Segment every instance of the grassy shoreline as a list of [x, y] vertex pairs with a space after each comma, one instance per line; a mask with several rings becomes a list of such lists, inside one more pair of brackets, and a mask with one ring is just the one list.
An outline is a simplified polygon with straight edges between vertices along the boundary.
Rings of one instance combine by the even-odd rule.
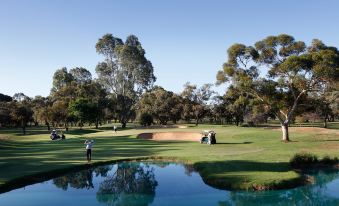
[[[176, 161], [193, 164], [206, 183], [217, 188], [230, 189], [278, 189], [294, 187], [304, 183], [302, 175], [290, 168], [288, 161], [296, 152], [303, 151], [314, 153], [320, 157], [327, 155], [334, 157], [339, 157], [339, 143], [338, 130], [320, 130], [305, 132], [305, 130], [291, 132], [293, 143], [280, 143], [280, 131], [273, 128], [242, 128], [231, 126], [202, 125], [198, 127], [189, 127], [185, 129], [131, 129], [120, 131], [116, 134], [109, 130], [96, 129], [75, 130], [68, 132], [66, 141], [50, 142], [47, 131], [36, 130], [23, 137], [17, 132], [6, 130], [0, 130], [0, 192], [7, 191], [14, 187], [10, 185], [18, 185], [38, 181], [37, 177], [45, 177], [49, 179], [66, 172], [83, 169], [89, 167], [85, 163], [83, 144], [84, 140], [90, 138], [95, 140], [93, 166], [121, 161], [147, 159], [159, 159]], [[204, 145], [194, 142], [164, 141], [160, 142], [136, 139], [136, 134], [144, 132], [167, 131], [200, 131], [204, 129], [212, 129], [216, 131], [218, 144], [212, 146]]]

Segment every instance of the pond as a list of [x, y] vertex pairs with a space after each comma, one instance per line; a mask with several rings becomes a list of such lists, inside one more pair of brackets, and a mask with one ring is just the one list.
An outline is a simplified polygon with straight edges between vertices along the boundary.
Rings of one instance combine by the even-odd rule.
[[25, 205], [30, 206], [62, 206], [73, 205], [90, 206], [99, 205], [103, 206], [136, 205], [216, 205], [222, 206], [235, 205], [325, 205], [339, 205], [339, 171], [317, 171], [313, 175], [317, 184], [300, 187], [293, 189], [256, 192], [219, 190], [205, 184], [199, 174], [195, 172], [192, 166], [174, 163], [140, 162], [123, 162], [121, 163], [103, 166], [68, 174], [42, 183], [35, 184], [11, 191], [6, 193], [0, 194], [0, 206], [21, 206]]

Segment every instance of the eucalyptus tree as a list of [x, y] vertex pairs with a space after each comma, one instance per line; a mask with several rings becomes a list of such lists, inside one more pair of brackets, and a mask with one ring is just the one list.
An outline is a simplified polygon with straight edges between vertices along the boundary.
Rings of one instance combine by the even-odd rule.
[[213, 97], [212, 101], [211, 116], [214, 120], [214, 122], [218, 123], [222, 125], [226, 122], [227, 123], [231, 122], [231, 120], [229, 120], [229, 115], [230, 117], [228, 110], [226, 109], [227, 105], [227, 104], [223, 96], [218, 95], [214, 97]]
[[[67, 131], [68, 126], [68, 122], [74, 122], [76, 117], [77, 118], [82, 121], [87, 121], [85, 122], [91, 123], [95, 122], [96, 128], [98, 128], [99, 121], [103, 118], [103, 110], [106, 104], [106, 100], [107, 92], [98, 81], [92, 79], [92, 74], [86, 68], [80, 67], [76, 67], [68, 71], [65, 67], [56, 71], [53, 77], [53, 88], [51, 94], [51, 99], [53, 103], [51, 108], [53, 120], [58, 124], [63, 123]], [[72, 103], [75, 104], [79, 103], [82, 106], [84, 106], [84, 101], [86, 102], [85, 106], [89, 106], [93, 109], [86, 111], [86, 118], [81, 117], [80, 119], [78, 115], [73, 115], [78, 113], [74, 112], [74, 107], [69, 105]], [[85, 100], [83, 101], [79, 102], [79, 99]]]
[[[339, 53], [336, 47], [329, 47], [325, 45], [318, 40], [314, 40], [308, 48], [303, 41], [297, 41], [291, 36], [284, 34], [276, 36], [270, 36], [260, 41], [256, 42], [254, 46], [246, 46], [242, 44], [234, 44], [227, 50], [228, 56], [227, 62], [223, 64], [223, 68], [217, 74], [217, 83], [222, 83], [229, 82], [236, 88], [247, 93], [260, 102], [264, 106], [266, 110], [270, 110], [279, 119], [283, 133], [282, 138], [283, 141], [289, 141], [288, 125], [291, 121], [299, 103], [309, 92], [320, 91], [328, 84], [338, 81]], [[267, 77], [259, 76], [259, 68], [264, 68], [268, 70]]]
[[175, 122], [180, 119], [181, 107], [179, 96], [174, 93], [166, 90], [159, 86], [155, 86], [152, 90], [143, 94], [140, 99], [137, 105], [138, 110], [140, 114], [138, 115], [145, 114], [149, 114], [156, 119], [159, 120], [160, 124], [166, 125], [168, 121], [173, 120], [171, 121]]
[[0, 93], [0, 127], [1, 127], [5, 125], [9, 125], [11, 123], [10, 108], [10, 102], [13, 100], [12, 97], [4, 94]]
[[118, 103], [119, 118], [123, 128], [124, 127], [133, 114], [132, 107], [138, 98], [142, 93], [144, 91], [151, 88], [156, 79], [153, 73], [153, 67], [150, 61], [145, 56], [145, 52], [136, 36], [132, 35], [128, 36], [125, 42], [111, 34], [107, 34], [100, 38], [96, 44], [96, 50], [98, 54], [103, 55], [105, 59], [97, 65], [96, 70], [100, 83], [106, 87], [111, 93]]
[[339, 82], [335, 82], [334, 84], [328, 85], [320, 92], [316, 92], [312, 93], [312, 99], [313, 105], [312, 105], [314, 109], [316, 114], [322, 119], [323, 119], [323, 124], [324, 128], [327, 128], [327, 121], [332, 120], [339, 114]]
[[37, 96], [35, 96], [32, 100], [32, 108], [34, 113], [33, 117], [34, 117], [35, 124], [36, 126], [41, 122], [45, 123], [45, 126], [46, 124], [48, 130], [50, 130], [51, 115], [50, 114], [50, 108], [52, 104], [52, 103], [49, 98], [50, 97], [43, 97], [39, 95]]
[[26, 129], [27, 123], [33, 120], [33, 112], [31, 102], [31, 98], [30, 98], [22, 93], [18, 93], [14, 94], [13, 99], [15, 101], [10, 102], [10, 114], [11, 118], [18, 126], [20, 125], [22, 129], [23, 134], [26, 134]]
[[106, 89], [102, 87], [102, 86], [98, 81], [94, 80], [91, 80], [83, 84], [78, 85], [77, 92], [77, 97], [79, 98], [83, 98], [89, 101], [89, 103], [92, 108], [92, 110], [90, 110], [91, 114], [87, 120], [91, 123], [93, 122], [95, 123], [95, 127], [98, 128], [99, 122], [104, 119], [104, 111], [105, 109], [108, 105], [108, 97], [107, 99], [108, 94]]
[[92, 81], [92, 74], [86, 68], [80, 67], [75, 67], [69, 71], [69, 75], [71, 75], [70, 79], [73, 81], [74, 81], [79, 85], [89, 83]]
[[331, 117], [330, 116], [331, 121], [334, 121], [334, 119], [339, 117], [339, 82], [335, 82], [332, 87], [329, 91], [325, 93], [324, 98], [326, 103], [328, 103], [330, 108], [332, 112]]
[[75, 100], [70, 102], [69, 105], [68, 110], [70, 114], [78, 120], [79, 120], [80, 130], [85, 122], [89, 122], [93, 121], [96, 117], [96, 114], [99, 112], [95, 111], [98, 109], [96, 105], [88, 99], [82, 98], [78, 98]]
[[207, 104], [211, 97], [214, 93], [211, 89], [212, 84], [206, 84], [202, 85], [199, 89], [196, 85], [190, 84], [188, 81], [184, 86], [184, 90], [182, 91], [181, 96], [184, 100], [184, 104], [188, 105], [183, 108], [185, 112], [185, 108], [191, 110], [192, 115], [196, 121], [196, 125], [198, 125], [199, 121], [206, 115], [208, 111]]
[[247, 93], [236, 88], [231, 85], [228, 89], [224, 96], [224, 99], [227, 104], [226, 105], [226, 110], [230, 112], [232, 117], [232, 119], [237, 126], [238, 126], [245, 121], [244, 120], [245, 115], [249, 113], [251, 109], [250, 106], [251, 99]]
[[11, 116], [10, 113], [11, 113], [10, 102], [8, 102], [0, 101], [0, 127], [7, 126], [9, 126], [12, 122]]
[[52, 92], [54, 92], [58, 90], [63, 87], [70, 85], [73, 80], [73, 77], [71, 73], [69, 72], [68, 71], [66, 67], [63, 67], [63, 68], [56, 70], [53, 76], [53, 83]]
[[14, 99], [10, 96], [0, 93], [0, 102], [9, 102], [13, 100]]

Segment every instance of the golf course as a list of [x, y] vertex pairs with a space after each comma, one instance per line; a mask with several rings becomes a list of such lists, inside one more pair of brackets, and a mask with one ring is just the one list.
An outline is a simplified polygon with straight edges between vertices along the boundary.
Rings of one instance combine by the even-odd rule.
[[278, 1], [166, 0], [102, 0], [94, 1], [66, 0], [52, 1], [30, 0], [3, 0], [0, 9], [0, 63], [0, 206], [135, 206], [208, 206], [212, 205], [223, 206], [339, 206], [339, 26], [339, 1], [293, 0]]
[[[109, 125], [98, 129], [90, 128], [77, 129], [73, 128], [66, 132], [66, 140], [52, 141], [45, 127], [29, 128], [26, 135], [22, 135], [20, 130], [10, 129], [0, 129], [0, 164], [1, 168], [0, 175], [0, 184], [1, 191], [6, 191], [23, 185], [41, 181], [48, 177], [57, 177], [70, 170], [87, 168], [95, 165], [123, 161], [131, 161], [143, 159], [177, 162], [193, 165], [205, 182], [213, 187], [235, 190], [243, 189], [252, 190], [286, 188], [300, 186], [302, 173], [290, 167], [289, 160], [297, 153], [303, 152], [314, 154], [321, 158], [326, 156], [339, 157], [339, 143], [338, 124], [334, 123], [329, 126], [335, 129], [327, 129], [312, 127], [290, 127], [292, 141], [285, 143], [280, 140], [281, 132], [279, 127], [267, 127], [249, 128], [232, 126], [210, 125], [202, 125], [197, 127], [193, 125], [184, 125], [188, 128], [166, 128], [160, 129], [134, 128], [131, 123], [126, 129], [114, 133]], [[204, 130], [215, 130], [217, 138], [217, 145], [207, 145], [192, 141], [168, 140], [159, 141], [140, 139], [136, 138], [138, 134], [149, 132], [200, 132]], [[90, 165], [86, 162], [84, 144], [87, 139], [94, 140], [93, 155]]]

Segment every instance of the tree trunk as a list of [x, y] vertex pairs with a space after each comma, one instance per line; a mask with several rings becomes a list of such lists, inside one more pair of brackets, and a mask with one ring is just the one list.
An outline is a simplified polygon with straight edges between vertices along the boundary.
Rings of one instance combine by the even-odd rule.
[[68, 122], [65, 122], [65, 126], [64, 124], [65, 127], [65, 130], [68, 131]]
[[23, 134], [25, 135], [26, 133], [26, 128], [24, 124], [22, 127]]
[[126, 122], [121, 122], [122, 126], [122, 128], [126, 128]]
[[281, 126], [283, 134], [282, 141], [283, 141], [287, 142], [291, 140], [289, 138], [288, 127], [288, 123], [284, 123], [282, 124], [281, 125]]
[[327, 128], [327, 115], [324, 119], [324, 126], [323, 124], [324, 128]]
[[50, 125], [47, 121], [46, 123], [48, 131], [50, 131]]
[[198, 126], [199, 121], [198, 117], [196, 120], [196, 124], [194, 125]]
[[98, 129], [99, 122], [98, 119], [96, 119], [95, 126], [96, 129]]

